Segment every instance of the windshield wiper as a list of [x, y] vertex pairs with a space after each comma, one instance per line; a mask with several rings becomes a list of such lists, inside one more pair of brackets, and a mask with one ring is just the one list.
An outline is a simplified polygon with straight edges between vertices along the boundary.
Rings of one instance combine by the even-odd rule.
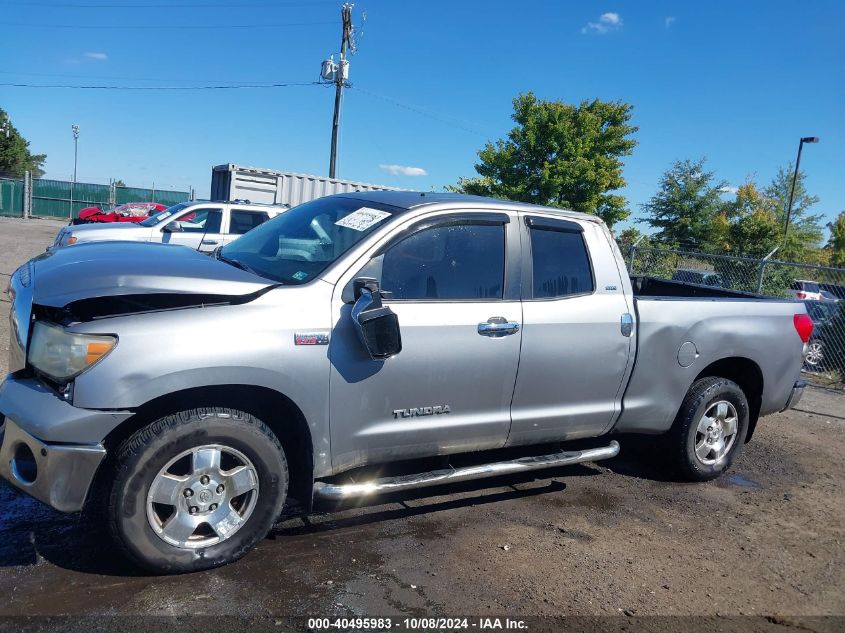
[[217, 249], [214, 253], [216, 259], [223, 261], [227, 263], [257, 276], [262, 276], [248, 265], [238, 260], [224, 256], [222, 253], [222, 249]]

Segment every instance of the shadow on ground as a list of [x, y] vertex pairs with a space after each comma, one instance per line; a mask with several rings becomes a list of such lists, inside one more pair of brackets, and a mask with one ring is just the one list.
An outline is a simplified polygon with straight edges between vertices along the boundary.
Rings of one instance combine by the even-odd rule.
[[[475, 506], [493, 504], [519, 499], [560, 493], [566, 490], [565, 478], [596, 476], [602, 471], [591, 463], [446, 485], [339, 503], [319, 502], [309, 517], [284, 516], [270, 534], [270, 538], [321, 533]], [[80, 572], [110, 576], [135, 576], [144, 574], [124, 558], [113, 544], [105, 526], [88, 515], [58, 513], [0, 481], [0, 567], [35, 566], [43, 559], [59, 567]], [[614, 472], [641, 478], [666, 480], [665, 473], [655, 461], [653, 443], [620, 439], [624, 448], [619, 457], [601, 463]], [[524, 450], [509, 449], [490, 453], [457, 458], [460, 466], [470, 463], [514, 458], [526, 454]], [[402, 466], [419, 471], [444, 465], [443, 459], [407, 463]], [[567, 443], [567, 449], [595, 446], [596, 441]]]

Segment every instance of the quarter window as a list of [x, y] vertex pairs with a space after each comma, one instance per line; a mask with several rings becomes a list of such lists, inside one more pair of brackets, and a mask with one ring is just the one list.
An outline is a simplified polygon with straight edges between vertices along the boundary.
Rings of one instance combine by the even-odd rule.
[[461, 224], [432, 227], [413, 234], [390, 248], [383, 256], [381, 290], [393, 293], [391, 299], [404, 300], [502, 300], [503, 293], [505, 261], [505, 243], [504, 224]]
[[530, 228], [533, 272], [533, 298], [555, 298], [591, 292], [595, 289], [590, 263], [582, 234], [578, 232], [553, 230], [536, 227]]

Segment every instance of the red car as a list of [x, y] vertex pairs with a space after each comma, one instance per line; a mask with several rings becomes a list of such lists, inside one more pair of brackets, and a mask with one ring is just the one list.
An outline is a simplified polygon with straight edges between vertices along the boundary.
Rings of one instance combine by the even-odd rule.
[[117, 222], [131, 222], [136, 223], [141, 221], [153, 214], [166, 209], [166, 205], [152, 202], [134, 202], [124, 204], [116, 207], [109, 212], [105, 212], [98, 207], [87, 207], [80, 210], [78, 217], [72, 220], [72, 224], [102, 223]]

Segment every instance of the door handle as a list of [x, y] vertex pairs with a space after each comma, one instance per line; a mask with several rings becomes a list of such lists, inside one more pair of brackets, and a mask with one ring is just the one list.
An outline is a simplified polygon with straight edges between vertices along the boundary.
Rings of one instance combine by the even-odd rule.
[[217, 240], [207, 239], [203, 239], [201, 243], [204, 245], [217, 245], [218, 241]]
[[477, 330], [479, 335], [491, 337], [501, 337], [511, 335], [519, 331], [520, 327], [519, 322], [510, 322], [502, 317], [491, 317], [487, 322], [479, 323]]

